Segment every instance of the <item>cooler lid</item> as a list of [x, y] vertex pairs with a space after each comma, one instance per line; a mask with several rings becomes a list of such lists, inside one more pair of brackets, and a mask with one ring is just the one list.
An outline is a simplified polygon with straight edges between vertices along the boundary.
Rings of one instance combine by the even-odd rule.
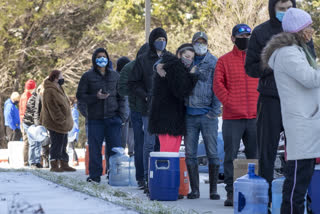
[[175, 157], [179, 158], [179, 153], [177, 152], [151, 152], [150, 155], [150, 157], [166, 157], [170, 158]]

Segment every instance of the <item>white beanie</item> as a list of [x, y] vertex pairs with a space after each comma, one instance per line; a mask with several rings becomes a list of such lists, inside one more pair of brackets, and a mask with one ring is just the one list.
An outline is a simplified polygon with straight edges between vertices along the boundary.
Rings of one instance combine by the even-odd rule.
[[312, 19], [310, 15], [311, 14], [309, 14], [303, 10], [296, 8], [292, 8], [288, 9], [283, 18], [282, 23], [283, 32], [296, 33], [307, 27], [311, 24], [312, 24]]

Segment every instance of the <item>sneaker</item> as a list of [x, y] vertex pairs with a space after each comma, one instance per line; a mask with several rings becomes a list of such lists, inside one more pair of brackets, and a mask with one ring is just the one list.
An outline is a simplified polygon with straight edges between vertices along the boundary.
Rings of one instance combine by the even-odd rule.
[[141, 181], [136, 182], [138, 183], [138, 189], [143, 190], [145, 187], [145, 182], [143, 180]]
[[88, 177], [86, 181], [88, 182], [97, 183], [99, 184], [101, 180], [100, 177], [93, 178], [89, 177]]
[[37, 164], [31, 164], [31, 168], [34, 169], [39, 169], [44, 167], [39, 163], [35, 163]]

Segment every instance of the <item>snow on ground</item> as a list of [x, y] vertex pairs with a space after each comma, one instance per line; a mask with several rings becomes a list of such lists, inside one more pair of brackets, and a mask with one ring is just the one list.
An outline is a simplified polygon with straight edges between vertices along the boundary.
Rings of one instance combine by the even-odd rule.
[[[86, 193], [85, 196], [91, 198], [89, 195], [97, 197], [106, 200], [101, 203], [108, 203], [108, 201], [123, 207], [127, 207], [142, 213], [168, 213], [177, 214], [200, 213], [213, 214], [218, 213], [229, 214], [233, 213], [233, 208], [228, 208], [223, 206], [223, 203], [226, 198], [226, 193], [224, 189], [224, 184], [218, 184], [218, 191], [221, 196], [221, 200], [215, 201], [209, 199], [209, 184], [205, 184], [204, 180], [209, 178], [207, 174], [200, 174], [200, 191], [201, 195], [200, 199], [192, 200], [184, 199], [170, 202], [166, 201], [161, 202], [155, 201], [150, 201], [143, 192], [142, 190], [138, 190], [137, 187], [112, 187], [108, 185], [106, 176], [102, 176], [100, 185], [96, 185], [85, 182], [87, 176], [84, 172], [84, 166], [80, 165], [75, 172], [70, 173], [66, 172], [60, 173], [53, 173], [48, 171], [48, 169], [36, 170], [31, 170], [27, 168], [22, 169], [22, 174], [28, 172], [48, 180], [54, 182], [53, 187], [57, 186], [61, 189], [60, 185], [68, 187], [68, 192], [74, 192], [70, 189], [81, 192]], [[7, 164], [0, 163], [0, 201], [1, 201], [2, 183], [2, 175], [6, 175], [2, 171], [10, 170]], [[71, 196], [74, 197], [76, 202], [88, 202], [80, 197]], [[91, 207], [95, 207], [87, 203], [80, 204], [89, 207], [85, 209], [90, 211]], [[29, 186], [37, 187], [38, 182], [34, 182]], [[48, 194], [51, 190], [46, 190], [46, 193], [41, 198]], [[56, 206], [55, 203], [59, 204], [62, 202], [53, 202], [52, 206]], [[35, 200], [32, 204], [37, 204], [39, 200]], [[39, 180], [43, 180], [42, 179], [35, 177]], [[115, 212], [106, 212], [109, 213], [117, 213]], [[1, 202], [0, 203], [0, 207], [2, 207]], [[87, 211], [86, 213], [91, 213]]]
[[[36, 213], [33, 211], [38, 210], [38, 213], [53, 214], [101, 214], [105, 213], [124, 214], [134, 214], [135, 212], [128, 209], [82, 193], [77, 192], [40, 178], [29, 172], [0, 172], [0, 214], [19, 213]], [[22, 209], [24, 212], [18, 211]], [[39, 211], [41, 208], [43, 212]]]

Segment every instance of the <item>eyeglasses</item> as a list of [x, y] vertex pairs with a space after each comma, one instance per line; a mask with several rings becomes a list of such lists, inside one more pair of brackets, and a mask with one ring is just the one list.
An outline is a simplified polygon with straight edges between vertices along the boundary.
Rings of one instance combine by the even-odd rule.
[[241, 33], [246, 32], [250, 33], [251, 31], [251, 29], [247, 27], [242, 27], [238, 29], [238, 32]]

